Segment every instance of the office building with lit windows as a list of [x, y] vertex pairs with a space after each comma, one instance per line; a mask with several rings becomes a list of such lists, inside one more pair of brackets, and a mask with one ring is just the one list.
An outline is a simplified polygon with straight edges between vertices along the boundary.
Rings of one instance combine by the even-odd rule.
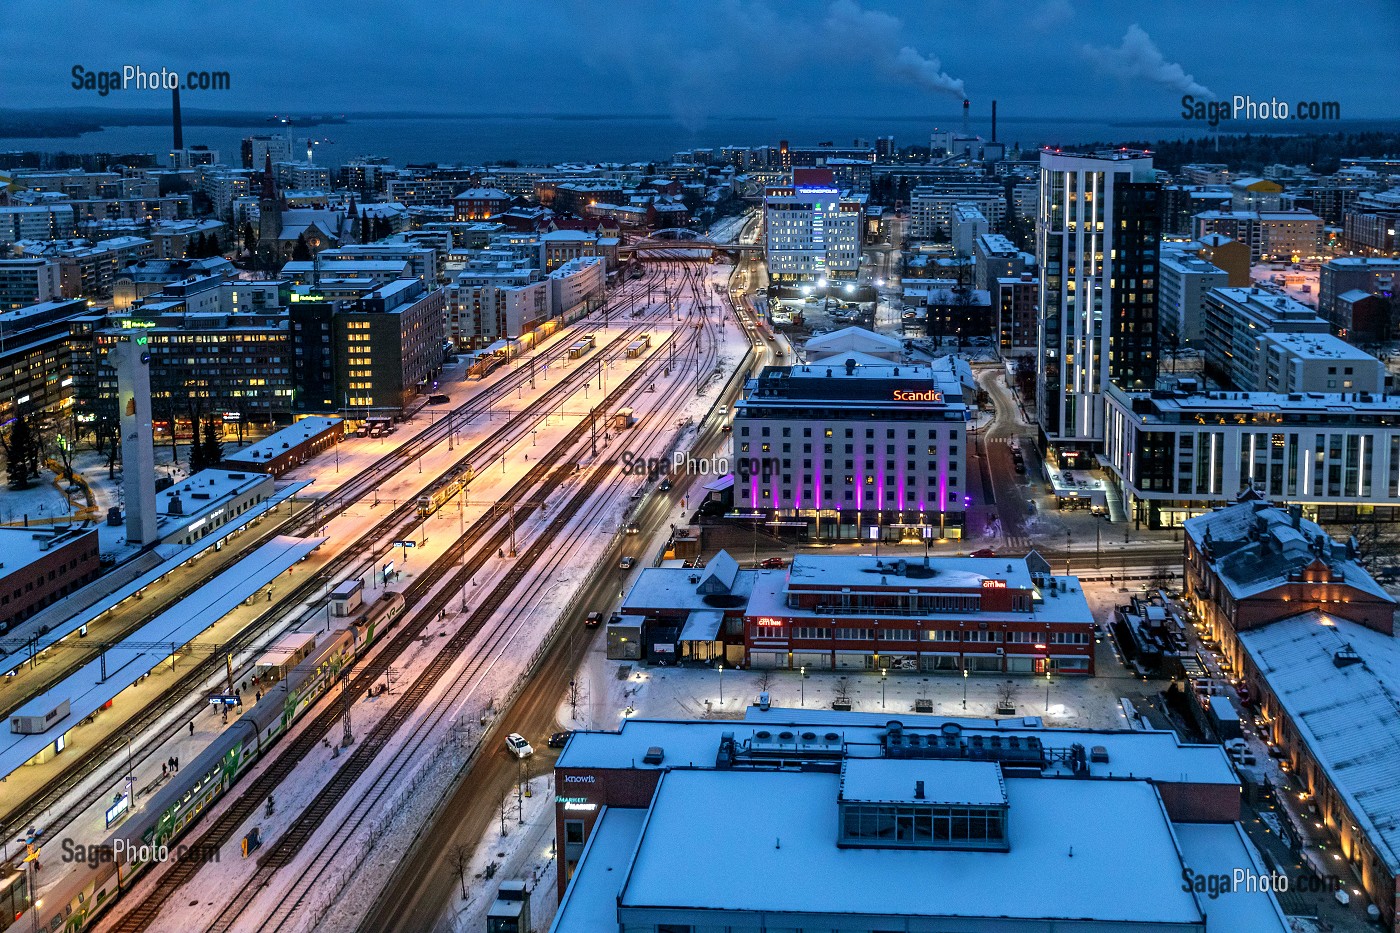
[[332, 322], [335, 373], [342, 404], [347, 411], [366, 410], [401, 412], [415, 395], [430, 391], [443, 359], [445, 300], [444, 289], [428, 290], [420, 280], [403, 278], [338, 306]]
[[859, 271], [862, 253], [863, 208], [861, 201], [842, 199], [831, 169], [795, 168], [792, 172], [792, 183], [768, 188], [765, 197], [765, 245], [770, 279], [777, 283], [794, 284], [856, 279]]
[[799, 365], [766, 367], [736, 406], [732, 429], [734, 501], [738, 516], [804, 526], [813, 538], [883, 540], [961, 537], [966, 504], [969, 412], [955, 360], [946, 357], [929, 364], [899, 363], [853, 349]]
[[1068, 468], [1087, 466], [1102, 447], [1105, 436], [1105, 392], [1111, 384], [1129, 392], [1153, 389], [1158, 369], [1157, 270], [1160, 223], [1158, 204], [1159, 188], [1150, 154], [1124, 150], [1075, 155], [1046, 150], [1041, 153], [1040, 202], [1037, 227], [1037, 257], [1040, 268], [1039, 382], [1036, 401], [1042, 440], [1053, 460]]
[[1148, 527], [1176, 527], [1192, 516], [1231, 503], [1248, 488], [1275, 500], [1299, 504], [1310, 517], [1329, 523], [1400, 521], [1400, 404], [1395, 396], [1368, 392], [1310, 392], [1160, 391], [1128, 394], [1112, 387], [1108, 393], [1108, 438], [1103, 457], [1126, 512]]

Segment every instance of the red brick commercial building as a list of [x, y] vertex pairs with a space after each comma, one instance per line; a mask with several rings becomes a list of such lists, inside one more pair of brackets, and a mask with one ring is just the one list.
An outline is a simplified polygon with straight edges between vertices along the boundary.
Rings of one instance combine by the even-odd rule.
[[454, 212], [454, 220], [458, 222], [482, 220], [489, 219], [509, 208], [511, 201], [510, 195], [500, 189], [490, 188], [471, 188], [458, 194], [451, 199]]
[[0, 636], [36, 612], [83, 586], [99, 574], [99, 538], [96, 529], [55, 531], [45, 527], [20, 528], [4, 527], [0, 529]]
[[1241, 654], [1238, 635], [1276, 620], [1313, 610], [1325, 612], [1388, 635], [1393, 634], [1395, 602], [1367, 573], [1348, 544], [1336, 543], [1318, 524], [1303, 518], [1297, 505], [1286, 511], [1261, 500], [1249, 500], [1201, 515], [1185, 522], [1185, 597], [1204, 625], [1207, 638], [1219, 641], [1223, 655], [1235, 671], [1239, 669]]
[[1076, 577], [1055, 577], [1039, 555], [1015, 558], [931, 558], [927, 560], [835, 555], [799, 555], [787, 569], [741, 570], [731, 555], [721, 551], [703, 568], [653, 568], [644, 570], [620, 607], [624, 617], [638, 617], [642, 660], [654, 663], [707, 663], [713, 660], [755, 668], [949, 673], [1094, 674], [1094, 619]]
[[853, 556], [800, 555], [786, 571], [760, 571], [748, 601], [745, 630], [746, 656], [751, 667], [919, 671], [953, 673], [1094, 674], [1094, 621], [1077, 578], [1053, 576], [1041, 558], [932, 558], [927, 561]]
[[294, 469], [313, 457], [338, 443], [345, 433], [345, 421], [336, 417], [311, 416], [300, 420], [260, 441], [230, 455], [222, 461], [221, 468], [229, 470], [243, 470], [277, 476]]

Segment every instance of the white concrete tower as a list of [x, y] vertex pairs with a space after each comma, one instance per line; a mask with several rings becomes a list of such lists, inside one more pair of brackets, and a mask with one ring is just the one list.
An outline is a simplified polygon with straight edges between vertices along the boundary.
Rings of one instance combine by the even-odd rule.
[[145, 546], [158, 541], [156, 505], [153, 430], [150, 391], [149, 358], [145, 334], [133, 330], [124, 332], [122, 339], [108, 350], [108, 362], [116, 369], [118, 377], [118, 414], [122, 446], [126, 529], [128, 542]]

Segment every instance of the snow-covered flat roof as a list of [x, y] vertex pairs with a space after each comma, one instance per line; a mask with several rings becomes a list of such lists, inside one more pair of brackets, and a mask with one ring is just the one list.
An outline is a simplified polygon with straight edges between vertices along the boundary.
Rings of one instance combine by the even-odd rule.
[[[1197, 876], [1228, 876], [1233, 880], [1235, 870], [1241, 869], [1263, 877], [1269, 870], [1237, 824], [1215, 824], [1177, 823], [1173, 825], [1181, 852], [1184, 865]], [[1288, 933], [1292, 929], [1274, 897], [1247, 890], [1231, 889], [1224, 890], [1218, 897], [1207, 899], [1204, 905], [1208, 916], [1210, 933]]]
[[340, 424], [343, 420], [337, 417], [319, 416], [312, 416], [300, 420], [293, 424], [276, 432], [264, 439], [232, 454], [225, 458], [225, 463], [246, 463], [263, 464], [299, 444], [312, 439]]
[[897, 571], [899, 561], [922, 572], [922, 560], [918, 558], [876, 558], [872, 555], [827, 555], [797, 554], [787, 574], [791, 586], [892, 587], [902, 589], [944, 589], [951, 588], [980, 589], [986, 580], [1002, 581], [1010, 588], [1029, 589], [1033, 584], [1024, 558], [973, 558], [939, 557], [930, 560], [931, 577], [905, 576]]
[[[900, 804], [920, 800], [928, 803], [975, 806], [1005, 806], [1007, 798], [1000, 766], [994, 762], [928, 759], [889, 759], [847, 758], [843, 763], [841, 779], [841, 800]], [[923, 797], [918, 797], [917, 792], [919, 783], [923, 783]]]
[[89, 527], [56, 532], [52, 526], [37, 526], [31, 527], [0, 527], [0, 577], [7, 577], [20, 571], [49, 554], [55, 547], [61, 548], [74, 543], [92, 532]]
[[[1393, 874], [1400, 874], [1400, 728], [1400, 639], [1316, 610], [1239, 633], [1239, 639], [1338, 794]], [[1357, 660], [1346, 662], [1348, 648]]]
[[[74, 633], [123, 601], [223, 541], [308, 485], [308, 480], [286, 486], [190, 545], [159, 545], [156, 549], [138, 557], [134, 563], [140, 569], [132, 573], [126, 564], [111, 573], [129, 578], [110, 587], [111, 591], [87, 604], [84, 608], [74, 611], [74, 595], [40, 611], [11, 631], [6, 639], [0, 640], [0, 671], [12, 669], [20, 659], [28, 656], [32, 640], [33, 650], [41, 651], [57, 641]], [[94, 586], [108, 579], [109, 573], [88, 586]], [[123, 535], [122, 529], [114, 529]]]
[[[0, 775], [8, 775], [91, 714], [101, 708], [171, 655], [169, 648], [133, 648], [118, 644], [106, 650], [106, 680], [102, 679], [102, 661], [98, 658], [84, 665], [51, 688], [13, 711], [10, 716], [43, 716], [66, 700], [70, 702], [70, 714], [54, 722], [46, 732], [34, 734], [0, 732]], [[129, 635], [127, 641], [137, 643], [184, 646], [326, 540], [277, 536]]]
[[[839, 776], [820, 773], [705, 771], [670, 771], [661, 780], [619, 898], [618, 910], [658, 908], [859, 916], [878, 918], [940, 917], [1092, 920], [1109, 923], [1201, 923], [1204, 918], [1194, 895], [1182, 890], [1180, 855], [1160, 798], [1148, 783], [1007, 779], [1009, 852], [837, 847]], [[723, 820], [696, 819], [697, 812], [723, 812]], [[1011, 883], [1007, 881], [1054, 878], [1054, 883]], [[1131, 832], [1105, 831], [1107, 827], [1131, 827]], [[956, 883], [929, 883], [930, 879], [956, 879]], [[786, 925], [770, 915], [768, 926]]]
[[575, 874], [561, 900], [550, 933], [574, 933], [578, 931], [599, 931], [617, 928], [617, 897], [630, 864], [647, 815], [646, 809], [607, 808], [593, 829], [584, 852], [584, 869]]
[[[1171, 731], [1153, 731], [1064, 729], [1044, 727], [1036, 717], [1001, 720], [959, 719], [910, 713], [893, 715], [777, 708], [764, 712], [751, 706], [744, 721], [675, 721], [627, 719], [616, 732], [575, 732], [556, 764], [563, 769], [661, 769], [680, 766], [713, 767], [723, 732], [732, 732], [739, 746], [754, 739], [759, 730], [776, 735], [783, 727], [797, 734], [809, 730], [821, 736], [834, 731], [846, 745], [848, 757], [878, 757], [881, 753], [880, 738], [890, 720], [901, 722], [906, 732], [939, 730], [945, 723], [960, 723], [964, 735], [1036, 737], [1047, 747], [1067, 749], [1074, 744], [1104, 747], [1109, 761], [1088, 763], [1090, 777], [1128, 777], [1168, 782], [1238, 785], [1238, 779], [1221, 745], [1182, 745]], [[664, 749], [664, 760], [658, 765], [648, 765], [642, 760], [654, 745]]]

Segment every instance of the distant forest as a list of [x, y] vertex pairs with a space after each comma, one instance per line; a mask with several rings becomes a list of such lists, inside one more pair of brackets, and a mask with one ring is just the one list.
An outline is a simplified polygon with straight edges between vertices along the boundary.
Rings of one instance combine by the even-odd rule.
[[1223, 134], [1216, 137], [1178, 140], [1104, 142], [1072, 147], [1079, 151], [1125, 147], [1151, 150], [1154, 166], [1169, 171], [1176, 171], [1181, 165], [1200, 162], [1228, 164], [1234, 172], [1258, 172], [1270, 164], [1305, 165], [1321, 175], [1337, 172], [1342, 158], [1400, 156], [1400, 132], [1372, 132], [1307, 135]]

